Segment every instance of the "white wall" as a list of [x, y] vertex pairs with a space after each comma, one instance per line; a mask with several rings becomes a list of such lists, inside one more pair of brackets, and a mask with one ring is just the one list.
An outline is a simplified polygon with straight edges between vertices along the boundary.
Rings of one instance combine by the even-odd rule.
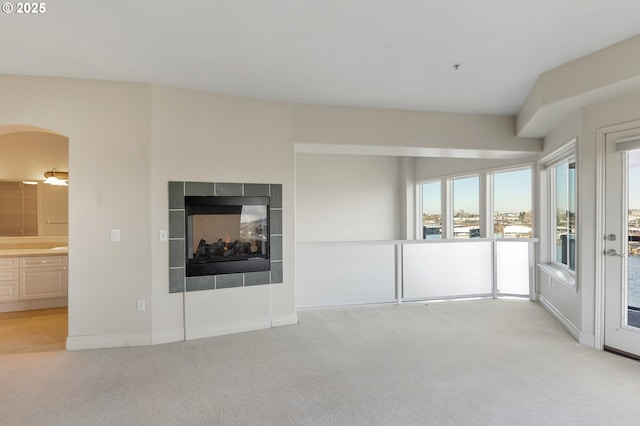
[[515, 117], [495, 115], [355, 108], [307, 105], [295, 105], [295, 140], [297, 152], [350, 152], [355, 153], [406, 156], [454, 157], [477, 158], [510, 158], [539, 153], [542, 147], [541, 139], [515, 138]]
[[[182, 296], [168, 294], [168, 246], [158, 238], [159, 229], [168, 229], [167, 206], [167, 181], [174, 180], [282, 183], [283, 193], [285, 239], [283, 243], [284, 283], [272, 286], [204, 292], [192, 297], [192, 325], [203, 324], [214, 327], [262, 319], [283, 323], [294, 319], [294, 184], [293, 114], [291, 104], [257, 101], [147, 85], [68, 79], [0, 76], [0, 126], [10, 129], [17, 125], [32, 125], [59, 133], [69, 138], [70, 195], [69, 278], [69, 348], [147, 344], [160, 341], [180, 340], [183, 334]], [[110, 243], [110, 229], [121, 229], [121, 243]], [[147, 311], [136, 311], [136, 299], [147, 299]]]
[[522, 136], [543, 136], [548, 134], [555, 128], [559, 127], [568, 115], [592, 104], [617, 98], [640, 90], [640, 57], [637, 53], [640, 48], [640, 34], [545, 72], [540, 76], [517, 117], [517, 133]]
[[[640, 93], [635, 92], [614, 100], [594, 104], [584, 108], [568, 117], [551, 133], [546, 137], [543, 155], [551, 152], [577, 136], [577, 166], [579, 195], [577, 265], [576, 275], [577, 281], [577, 292], [558, 284], [550, 286], [543, 275], [539, 277], [537, 290], [559, 312], [575, 326], [580, 333], [580, 339], [583, 343], [593, 341], [595, 330], [595, 280], [596, 264], [602, 260], [602, 254], [596, 251], [596, 239], [600, 237], [595, 234], [596, 212], [599, 207], [596, 203], [596, 192], [597, 130], [601, 128], [632, 121], [640, 119]], [[544, 209], [544, 200], [540, 200], [538, 209]], [[543, 235], [540, 245], [546, 243]], [[542, 255], [540, 261], [547, 261]]]
[[[69, 305], [69, 342], [72, 346], [78, 336], [99, 336], [115, 345], [150, 343], [151, 311], [136, 312], [136, 299], [151, 299], [151, 262], [149, 213], [150, 139], [150, 89], [149, 85], [105, 82], [71, 79], [0, 76], [0, 125], [26, 124], [52, 130], [69, 138], [69, 165], [71, 181], [69, 196]], [[111, 228], [121, 229], [123, 240], [119, 243], [109, 243]]]
[[[540, 274], [536, 275], [537, 282], [536, 291], [543, 297], [573, 325], [579, 331], [582, 327], [581, 311], [582, 307], [581, 300], [584, 290], [582, 282], [582, 272], [581, 268], [577, 272], [578, 279], [577, 291], [552, 279], [551, 284], [546, 274]], [[578, 137], [578, 150], [584, 143], [581, 133], [581, 113], [575, 113], [564, 121], [561, 125], [545, 138], [543, 153], [541, 157], [546, 156], [572, 140]], [[546, 188], [540, 188], [539, 194], [534, 205], [535, 215], [538, 219], [539, 226], [538, 262], [547, 263], [551, 261], [547, 255], [545, 248], [551, 243], [548, 230], [549, 214], [546, 199]], [[580, 186], [583, 190], [579, 193], [580, 207], [578, 222], [579, 230], [579, 245], [585, 240], [591, 239], [593, 228], [585, 227], [583, 221], [583, 210], [593, 196], [594, 185], [585, 187], [581, 180]], [[583, 170], [583, 165], [593, 161], [584, 159], [580, 155], [578, 173], [581, 179], [589, 172]], [[582, 262], [578, 262], [578, 267], [582, 267]], [[546, 180], [542, 185], [547, 186]]]
[[168, 294], [168, 242], [160, 242], [157, 237], [159, 230], [168, 228], [167, 206], [168, 192], [167, 181], [278, 183], [283, 185], [283, 235], [284, 283], [280, 284], [193, 292], [187, 293], [186, 300], [187, 327], [207, 334], [222, 334], [254, 325], [270, 324], [272, 316], [277, 321], [295, 320], [294, 295], [295, 230], [294, 217], [294, 152], [292, 139], [293, 117], [291, 104], [254, 100], [158, 86], [152, 88], [151, 215], [153, 265], [152, 270], [154, 315], [153, 319], [154, 341], [159, 342], [176, 339], [182, 331], [182, 294]]
[[20, 132], [0, 135], [0, 180], [43, 180], [45, 171], [55, 168], [60, 171], [69, 171], [68, 150], [68, 141], [66, 137], [54, 134], [41, 132], [25, 132]]
[[400, 239], [401, 207], [400, 159], [395, 157], [318, 154], [296, 154], [296, 238], [298, 242], [390, 240]]
[[532, 162], [537, 159], [537, 155], [529, 155], [518, 158], [505, 160], [499, 159], [480, 159], [458, 158], [415, 158], [415, 176], [416, 180], [424, 180], [468, 173], [519, 165]]

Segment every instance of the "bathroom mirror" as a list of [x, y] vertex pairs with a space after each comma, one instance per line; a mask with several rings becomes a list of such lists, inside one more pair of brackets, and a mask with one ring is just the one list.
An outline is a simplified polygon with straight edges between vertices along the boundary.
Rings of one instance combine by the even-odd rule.
[[45, 236], [59, 236], [68, 235], [68, 186], [55, 186], [33, 181], [0, 181], [0, 237]]

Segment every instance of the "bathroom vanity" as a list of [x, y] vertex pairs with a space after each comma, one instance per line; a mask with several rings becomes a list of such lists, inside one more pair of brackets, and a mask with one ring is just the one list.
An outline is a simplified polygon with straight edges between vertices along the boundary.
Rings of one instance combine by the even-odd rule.
[[55, 307], [67, 306], [68, 270], [66, 246], [46, 249], [0, 249], [0, 312], [4, 312]]

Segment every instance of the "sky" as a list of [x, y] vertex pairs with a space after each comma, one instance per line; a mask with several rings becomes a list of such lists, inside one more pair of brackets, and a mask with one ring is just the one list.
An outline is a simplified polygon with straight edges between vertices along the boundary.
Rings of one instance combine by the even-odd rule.
[[[531, 173], [529, 169], [514, 171], [494, 173], [494, 210], [501, 212], [518, 212], [531, 210]], [[454, 197], [454, 211], [463, 210], [468, 213], [479, 213], [479, 178], [477, 177], [455, 179], [453, 183]], [[440, 191], [440, 180], [431, 184], [423, 185], [423, 212], [430, 214], [440, 213], [441, 196]]]

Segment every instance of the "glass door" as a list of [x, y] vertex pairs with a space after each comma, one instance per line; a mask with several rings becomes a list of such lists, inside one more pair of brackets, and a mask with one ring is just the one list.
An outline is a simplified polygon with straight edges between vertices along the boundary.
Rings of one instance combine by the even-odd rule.
[[638, 328], [640, 328], [640, 149], [627, 151], [628, 177], [627, 193], [628, 203], [628, 207], [626, 224], [627, 242], [627, 250], [626, 287], [627, 325]]
[[611, 133], [606, 137], [605, 210], [605, 279], [605, 348], [611, 350], [640, 357], [640, 129]]

